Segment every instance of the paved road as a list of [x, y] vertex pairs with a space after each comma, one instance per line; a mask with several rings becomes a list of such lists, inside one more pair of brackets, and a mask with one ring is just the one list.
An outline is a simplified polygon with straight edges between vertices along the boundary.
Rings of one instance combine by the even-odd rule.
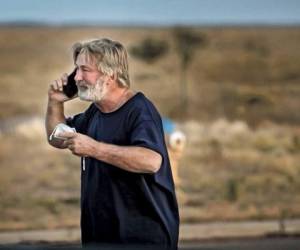
[[[267, 236], [267, 235], [279, 233], [280, 229], [279, 223], [275, 219], [270, 221], [253, 221], [231, 222], [217, 222], [209, 223], [187, 224], [182, 224], [180, 227], [180, 241], [201, 241], [209, 239], [243, 238]], [[56, 230], [38, 230], [24, 231], [4, 232], [0, 232], [0, 244], [13, 244], [26, 241], [33, 241], [37, 242], [41, 241], [56, 242], [73, 242], [80, 241], [80, 229], [58, 229]], [[285, 233], [291, 234], [300, 233], [300, 219], [293, 220], [285, 220]]]
[[[212, 242], [195, 242], [182, 244], [179, 246], [179, 250], [300, 250], [300, 237], [287, 237], [285, 238], [256, 238], [240, 240], [231, 240]], [[59, 250], [76, 250], [81, 249], [80, 244], [68, 244], [42, 243], [37, 243], [33, 244], [14, 244], [0, 245], [0, 250], [52, 250], [56, 249]], [[124, 250], [124, 248], [91, 248], [87, 250]], [[139, 250], [137, 249], [129, 249], [132, 250]], [[146, 249], [149, 250], [156, 250], [154, 249]]]
[[180, 250], [300, 250], [300, 237], [288, 237], [286, 238], [257, 238], [238, 240], [231, 240], [212, 242], [197, 242], [186, 244], [180, 245]]
[[[220, 222], [197, 224], [182, 224], [180, 228], [180, 250], [197, 249], [208, 249], [212, 250], [216, 249], [225, 250], [248, 250], [252, 249], [257, 250], [300, 250], [300, 219], [295, 220], [285, 220], [284, 227], [285, 233], [290, 237], [278, 237], [281, 229], [279, 225], [278, 221], [266, 221], [260, 222], [256, 221], [242, 222], [229, 222], [225, 223]], [[16, 249], [21, 250], [26, 249], [34, 249], [38, 250], [43, 249], [80, 249], [80, 233], [79, 229], [59, 229], [57, 230], [40, 230], [32, 231], [4, 232], [0, 233], [0, 249]]]

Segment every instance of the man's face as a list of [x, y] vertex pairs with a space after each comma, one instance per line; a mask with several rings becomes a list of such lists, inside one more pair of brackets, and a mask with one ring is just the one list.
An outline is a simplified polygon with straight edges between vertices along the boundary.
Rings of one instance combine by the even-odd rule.
[[75, 77], [77, 88], [78, 86], [78, 95], [81, 100], [96, 102], [101, 101], [107, 92], [106, 83], [109, 77], [105, 75], [99, 71], [93, 59], [93, 58], [85, 56], [84, 54], [79, 54], [76, 61], [77, 69]]

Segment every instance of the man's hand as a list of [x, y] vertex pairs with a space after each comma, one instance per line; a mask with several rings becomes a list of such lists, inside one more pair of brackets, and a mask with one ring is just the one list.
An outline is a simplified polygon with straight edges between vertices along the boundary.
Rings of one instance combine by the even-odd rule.
[[60, 137], [66, 138], [63, 144], [66, 147], [75, 155], [83, 157], [91, 156], [91, 152], [92, 153], [95, 146], [96, 141], [90, 137], [87, 136], [79, 133], [68, 132], [64, 132], [59, 134]]
[[[69, 100], [74, 99], [72, 98], [68, 98], [63, 92], [63, 86], [67, 84], [68, 75], [65, 73], [59, 79], [55, 80], [50, 84], [48, 92], [48, 96], [50, 101], [59, 102], [57, 103], [62, 103]], [[74, 98], [78, 96], [76, 95], [75, 95]]]

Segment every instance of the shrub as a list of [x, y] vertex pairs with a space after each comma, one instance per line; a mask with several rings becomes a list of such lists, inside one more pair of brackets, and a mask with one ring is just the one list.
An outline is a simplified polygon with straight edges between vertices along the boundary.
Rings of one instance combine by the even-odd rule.
[[133, 56], [144, 61], [148, 63], [152, 63], [153, 62], [163, 55], [166, 54], [169, 48], [168, 43], [164, 41], [160, 40], [156, 40], [152, 38], [145, 38], [139, 45], [131, 47], [129, 51]]
[[233, 202], [237, 201], [238, 197], [238, 181], [234, 179], [229, 179], [231, 180], [228, 180], [226, 187], [227, 190], [226, 195], [226, 199], [231, 202]]

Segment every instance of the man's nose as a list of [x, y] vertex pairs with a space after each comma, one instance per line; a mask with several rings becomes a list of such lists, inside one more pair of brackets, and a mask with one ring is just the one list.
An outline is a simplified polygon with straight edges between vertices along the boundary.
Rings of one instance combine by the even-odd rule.
[[75, 81], [81, 81], [82, 79], [82, 73], [80, 69], [77, 69], [76, 71], [75, 78], [74, 76]]

